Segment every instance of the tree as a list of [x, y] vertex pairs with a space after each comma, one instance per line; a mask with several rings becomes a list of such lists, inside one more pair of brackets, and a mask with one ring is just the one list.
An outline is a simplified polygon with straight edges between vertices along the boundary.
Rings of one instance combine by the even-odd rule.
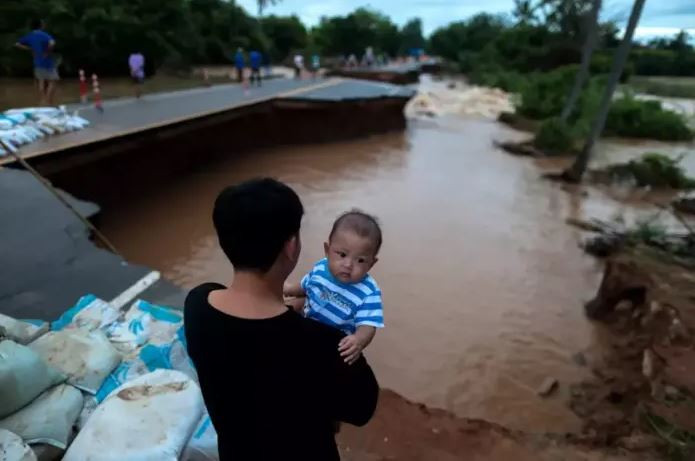
[[586, 170], [596, 141], [602, 134], [613, 97], [613, 94], [618, 83], [629, 54], [635, 30], [637, 26], [646, 0], [635, 0], [632, 9], [628, 23], [621, 44], [616, 52], [606, 86], [602, 96], [598, 111], [591, 126], [589, 134], [581, 151], [577, 156], [572, 166], [562, 174], [566, 179], [573, 182], [580, 182]]
[[400, 47], [400, 36], [398, 28], [388, 17], [374, 10], [367, 8], [359, 8], [345, 16], [323, 17], [320, 22], [311, 32], [316, 44], [324, 54], [330, 54], [347, 55], [353, 53], [360, 56], [369, 45], [378, 53], [385, 53], [389, 55], [396, 55]]
[[582, 51], [582, 58], [579, 71], [577, 73], [573, 86], [560, 117], [563, 122], [566, 122], [573, 111], [582, 89], [588, 79], [592, 54], [596, 45], [599, 14], [601, 7], [601, 0], [594, 0], [591, 12], [587, 17], [586, 36], [585, 42]]
[[287, 57], [293, 51], [306, 48], [308, 41], [308, 37], [307, 30], [297, 16], [282, 17], [271, 15], [261, 19], [261, 23], [264, 33], [268, 38], [271, 44], [270, 49], [270, 54], [273, 61], [280, 61]]
[[404, 25], [400, 31], [400, 54], [408, 54], [411, 49], [423, 49], [425, 46], [425, 39], [422, 32], [422, 20], [418, 18], [413, 18]]

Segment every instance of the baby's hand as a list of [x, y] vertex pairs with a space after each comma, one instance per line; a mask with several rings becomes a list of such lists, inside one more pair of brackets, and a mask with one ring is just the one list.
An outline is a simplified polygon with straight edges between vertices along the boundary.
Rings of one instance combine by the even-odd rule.
[[341, 340], [339, 344], [338, 349], [345, 362], [349, 364], [354, 363], [358, 359], [360, 354], [364, 348], [364, 344], [354, 335], [348, 335]]

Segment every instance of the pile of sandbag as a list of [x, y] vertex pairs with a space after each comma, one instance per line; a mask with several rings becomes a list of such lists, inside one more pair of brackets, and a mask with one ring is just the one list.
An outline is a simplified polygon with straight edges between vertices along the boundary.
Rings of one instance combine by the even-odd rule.
[[84, 129], [90, 122], [76, 114], [69, 115], [64, 105], [58, 108], [52, 107], [24, 108], [8, 110], [0, 114], [0, 156], [6, 155], [8, 149], [14, 153], [20, 146], [34, 142], [47, 136]]
[[154, 460], [218, 461], [216, 433], [204, 408], [195, 370], [186, 352], [182, 314], [180, 310], [137, 300], [126, 311], [120, 311], [92, 295], [86, 295], [49, 326], [46, 322], [17, 320], [0, 315], [0, 409], [0, 445], [11, 444], [12, 450], [2, 461], [27, 461], [35, 459], [104, 460], [126, 459], [136, 461]]

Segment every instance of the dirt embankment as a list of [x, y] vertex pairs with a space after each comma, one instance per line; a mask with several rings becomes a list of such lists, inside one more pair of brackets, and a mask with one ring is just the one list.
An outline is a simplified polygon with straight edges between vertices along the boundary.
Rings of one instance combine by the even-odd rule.
[[366, 428], [360, 429], [345, 425], [338, 438], [342, 459], [346, 461], [384, 461], [388, 460], [417, 461], [507, 461], [626, 461], [655, 459], [644, 453], [631, 453], [626, 451], [592, 447], [584, 443], [574, 441], [558, 435], [535, 435], [509, 430], [496, 424], [476, 419], [460, 418], [444, 410], [434, 409], [409, 401], [389, 390], [383, 390], [375, 417]]
[[592, 372], [594, 378], [572, 386], [570, 407], [584, 420], [584, 431], [576, 439], [594, 446], [617, 446], [654, 454], [653, 459], [695, 459], [695, 354], [692, 333], [695, 328], [695, 267], [684, 261], [675, 259], [662, 251], [639, 246], [624, 250], [607, 261], [603, 280], [596, 296], [587, 306], [587, 314], [600, 321], [598, 333], [602, 341], [601, 347], [585, 353], [583, 359]]

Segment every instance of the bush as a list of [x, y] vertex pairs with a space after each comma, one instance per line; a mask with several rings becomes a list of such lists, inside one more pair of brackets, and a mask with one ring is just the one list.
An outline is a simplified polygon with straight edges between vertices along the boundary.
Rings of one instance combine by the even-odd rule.
[[608, 114], [605, 128], [608, 133], [623, 136], [671, 141], [693, 140], [693, 133], [682, 116], [675, 112], [663, 109], [660, 102], [639, 100], [628, 94], [613, 102]]
[[557, 154], [566, 153], [572, 150], [574, 143], [574, 135], [570, 126], [558, 117], [554, 117], [546, 120], [542, 123], [534, 139], [534, 145], [548, 154]]
[[559, 68], [553, 71], [539, 74], [534, 74], [529, 77], [528, 82], [523, 88], [521, 94], [521, 101], [517, 109], [522, 115], [532, 118], [541, 119], [559, 115], [562, 110], [575, 78], [577, 70], [577, 66], [573, 65]]
[[688, 177], [684, 170], [679, 163], [681, 159], [673, 159], [660, 153], [647, 153], [637, 160], [633, 160], [625, 164], [615, 165], [608, 167], [607, 171], [613, 180], [624, 181], [634, 181], [637, 186], [644, 187], [648, 186], [653, 187], [669, 187], [675, 189], [691, 189], [695, 188], [695, 179]]

